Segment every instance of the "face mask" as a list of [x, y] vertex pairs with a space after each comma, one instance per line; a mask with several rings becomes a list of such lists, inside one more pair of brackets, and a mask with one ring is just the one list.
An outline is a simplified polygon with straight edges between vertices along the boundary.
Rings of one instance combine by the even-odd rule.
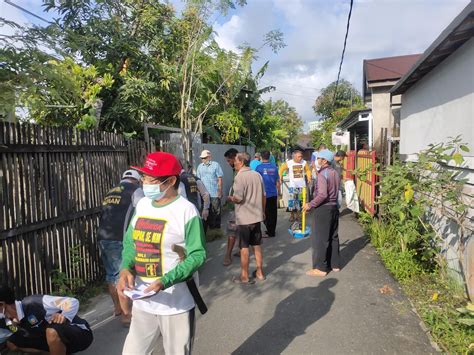
[[315, 166], [317, 171], [320, 171], [321, 167], [321, 165], [320, 165], [318, 160], [315, 161]]
[[161, 186], [164, 182], [168, 181], [166, 180], [159, 184], [143, 184], [143, 191], [145, 196], [155, 201], [157, 201], [163, 198], [166, 192], [171, 186], [170, 186], [163, 191], [161, 191]]

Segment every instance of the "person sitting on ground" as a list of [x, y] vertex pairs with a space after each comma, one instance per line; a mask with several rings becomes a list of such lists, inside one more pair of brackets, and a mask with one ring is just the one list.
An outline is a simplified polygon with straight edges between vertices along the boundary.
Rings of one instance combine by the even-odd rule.
[[[300, 150], [296, 150], [293, 154], [293, 159], [286, 162], [281, 165], [279, 172], [280, 181], [283, 181], [283, 173], [288, 170], [289, 174], [289, 193], [290, 195], [288, 203], [288, 209], [290, 212], [290, 222], [294, 222], [301, 208], [300, 203], [300, 195], [302, 192], [303, 188], [309, 186], [312, 178], [310, 169], [306, 161], [303, 160], [303, 155]], [[306, 181], [304, 180], [306, 175]]]
[[[263, 181], [261, 175], [249, 168], [250, 157], [248, 153], [243, 152], [237, 154], [234, 164], [237, 174], [234, 180], [233, 190], [233, 194], [228, 197], [228, 201], [235, 204], [235, 209], [237, 229], [237, 233], [240, 239], [241, 259], [241, 271], [240, 276], [233, 279], [233, 282], [241, 284], [251, 284], [258, 280], [266, 280], [263, 271], [263, 256], [261, 246], [262, 235], [261, 230], [261, 222], [264, 221], [265, 201], [266, 203]], [[252, 274], [253, 278], [249, 278], [249, 247], [252, 246], [255, 254], [256, 265], [256, 269]]]
[[254, 171], [256, 170], [257, 166], [261, 164], [261, 154], [258, 152], [256, 152], [254, 156], [254, 158], [250, 163], [250, 169]]
[[38, 294], [26, 297], [21, 300], [16, 300], [12, 289], [5, 285], [0, 287], [0, 308], [5, 318], [11, 321], [14, 326], [9, 328], [16, 331], [7, 339], [7, 348], [12, 351], [31, 353], [47, 352], [52, 355], [63, 355], [83, 351], [89, 347], [93, 340], [93, 335], [88, 322], [77, 316], [79, 302], [76, 298], [45, 295]]
[[[234, 205], [231, 204], [231, 209], [229, 218], [226, 229], [226, 233], [228, 238], [227, 243], [227, 247], [223, 263], [224, 266], [229, 266], [232, 262], [232, 253], [234, 246], [236, 242], [236, 232], [237, 228], [236, 224], [235, 217]], [[235, 177], [235, 170], [234, 166], [235, 158], [238, 152], [235, 148], [231, 148], [225, 152], [224, 156], [227, 162], [233, 170], [233, 180]], [[233, 188], [230, 188], [229, 196], [233, 194]], [[236, 254], [239, 255], [239, 252]]]

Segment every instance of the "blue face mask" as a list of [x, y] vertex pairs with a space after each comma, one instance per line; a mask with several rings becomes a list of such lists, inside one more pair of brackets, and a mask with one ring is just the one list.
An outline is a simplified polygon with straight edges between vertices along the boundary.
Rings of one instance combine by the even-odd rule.
[[166, 192], [171, 186], [162, 191], [161, 190], [161, 186], [164, 182], [168, 181], [166, 180], [158, 184], [143, 184], [143, 191], [145, 196], [155, 201], [157, 201], [163, 198]]

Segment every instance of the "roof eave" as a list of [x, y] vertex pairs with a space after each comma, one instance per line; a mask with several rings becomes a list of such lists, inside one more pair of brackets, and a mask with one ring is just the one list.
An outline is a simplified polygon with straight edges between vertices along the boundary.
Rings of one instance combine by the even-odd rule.
[[[411, 69], [405, 74], [391, 90], [392, 95], [397, 95], [402, 94], [406, 91], [419, 80], [456, 50], [473, 36], [473, 29], [472, 27], [460, 35], [459, 39], [454, 39], [454, 44], [447, 49], [445, 49], [439, 53], [436, 53], [437, 49], [452, 35], [465, 21], [473, 21], [474, 15], [474, 1], [471, 1], [464, 9], [446, 28], [427, 49], [415, 63]], [[434, 60], [430, 63], [430, 59]]]

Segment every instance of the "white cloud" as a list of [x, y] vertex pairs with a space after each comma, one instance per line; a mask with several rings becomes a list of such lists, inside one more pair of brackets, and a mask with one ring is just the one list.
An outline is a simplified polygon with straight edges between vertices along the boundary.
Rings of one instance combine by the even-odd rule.
[[[265, 33], [274, 28], [279, 28], [284, 32], [286, 45], [275, 57], [269, 50], [263, 50], [255, 67], [270, 59], [270, 66], [262, 82], [265, 85], [271, 84], [277, 87], [276, 91], [266, 95], [275, 99], [282, 98], [290, 103], [307, 122], [316, 118], [311, 106], [319, 93], [318, 89], [326, 86], [336, 79], [344, 37], [350, 1], [340, 0], [327, 1], [317, 0], [259, 0], [250, 2], [248, 6], [238, 9], [224, 23], [215, 25], [219, 43], [227, 49], [234, 49], [244, 42], [248, 42], [257, 47]], [[359, 91], [362, 85], [362, 59], [418, 53], [423, 52], [464, 7], [468, 4], [469, 0], [400, 0], [396, 1], [380, 0], [355, 1], [353, 9], [349, 37], [341, 77], [351, 81]]]

